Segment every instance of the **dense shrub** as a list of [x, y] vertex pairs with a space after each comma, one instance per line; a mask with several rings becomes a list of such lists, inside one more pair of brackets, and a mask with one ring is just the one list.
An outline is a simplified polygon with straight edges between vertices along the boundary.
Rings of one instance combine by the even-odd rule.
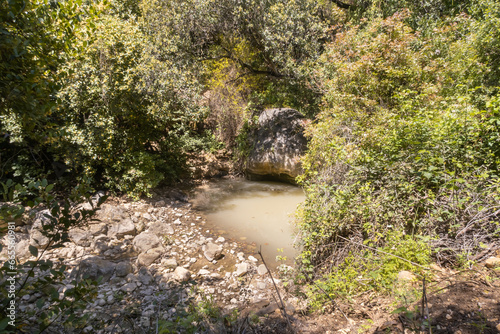
[[[411, 259], [410, 249], [427, 245], [432, 251], [434, 258], [443, 263], [457, 263], [469, 260], [484, 247], [498, 239], [500, 231], [497, 203], [500, 198], [498, 172], [499, 156], [497, 98], [485, 95], [485, 89], [475, 89], [474, 84], [484, 81], [489, 64], [477, 62], [477, 40], [471, 37], [470, 30], [476, 23], [471, 17], [463, 15], [448, 19], [435, 29], [432, 40], [414, 31], [404, 22], [409, 15], [403, 11], [385, 19], [374, 19], [360, 26], [350, 26], [327, 48], [318, 71], [318, 82], [324, 93], [323, 110], [308, 131], [311, 139], [304, 163], [305, 173], [301, 179], [306, 191], [307, 199], [300, 211], [303, 249], [301, 259], [305, 269], [317, 274], [330, 273], [326, 281], [334, 287], [339, 277], [346, 278], [348, 267], [370, 268], [365, 252], [371, 253], [399, 243], [411, 243], [406, 249], [389, 248], [389, 254], [397, 252], [401, 257], [419, 264], [428, 263], [428, 256]], [[376, 261], [386, 261], [392, 256], [380, 253]], [[484, 112], [476, 101], [489, 100]], [[395, 266], [388, 278], [403, 267]], [[355, 284], [358, 289], [363, 289], [363, 284]]]

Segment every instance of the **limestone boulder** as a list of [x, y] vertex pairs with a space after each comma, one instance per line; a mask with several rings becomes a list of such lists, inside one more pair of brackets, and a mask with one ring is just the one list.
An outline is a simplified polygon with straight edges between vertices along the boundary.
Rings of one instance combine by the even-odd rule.
[[144, 253], [142, 253], [138, 256], [137, 263], [140, 266], [148, 266], [150, 265], [158, 259], [163, 253], [163, 249], [160, 247], [156, 248], [154, 248], [150, 249]]
[[153, 248], [158, 248], [161, 244], [160, 239], [154, 234], [150, 232], [142, 232], [133, 239], [133, 246], [135, 250], [139, 253], [143, 253]]
[[120, 239], [118, 238], [122, 238], [127, 235], [134, 235], [136, 234], [136, 230], [135, 226], [133, 222], [130, 218], [127, 218], [119, 222], [115, 223], [108, 228], [108, 236], [112, 238], [114, 237]]
[[222, 253], [223, 249], [221, 245], [219, 245], [212, 243], [208, 243], [207, 245], [203, 246], [203, 249], [204, 255], [208, 261], [218, 260], [223, 257]]
[[274, 179], [294, 183], [295, 178], [302, 173], [300, 158], [305, 152], [307, 145], [307, 141], [303, 133], [305, 124], [309, 121], [297, 111], [289, 108], [281, 108], [279, 109], [269, 109], [262, 112], [258, 120], [258, 126], [253, 132], [249, 134], [249, 143], [252, 148], [246, 163], [246, 172], [249, 178], [257, 180], [262, 179]]

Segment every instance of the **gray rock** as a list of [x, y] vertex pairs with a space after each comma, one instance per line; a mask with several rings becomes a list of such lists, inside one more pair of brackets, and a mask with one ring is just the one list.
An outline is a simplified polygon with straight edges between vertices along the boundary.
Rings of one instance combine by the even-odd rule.
[[173, 234], [174, 230], [172, 226], [161, 221], [155, 221], [155, 222], [151, 224], [148, 230], [148, 232], [156, 234], [158, 236], [164, 236], [167, 234]]
[[30, 245], [34, 246], [40, 249], [45, 248], [48, 244], [50, 242], [49, 238], [44, 235], [44, 231], [43, 226], [49, 224], [51, 220], [50, 219], [51, 215], [49, 210], [42, 210], [36, 214], [34, 222], [30, 232]]
[[259, 265], [257, 269], [257, 273], [260, 275], [265, 275], [268, 271], [265, 265], [264, 264], [260, 264], [262, 265]]
[[135, 226], [133, 222], [130, 218], [127, 218], [123, 220], [110, 226], [108, 230], [108, 236], [112, 238], [114, 237], [117, 238], [121, 238], [125, 236], [126, 235], [135, 235], [136, 231]]
[[101, 283], [107, 282], [113, 274], [115, 270], [115, 263], [106, 260], [99, 257], [91, 257], [81, 261], [78, 267], [73, 270], [71, 275], [73, 279], [74, 278], [82, 279], [83, 278], [89, 278], [96, 281], [99, 277], [103, 277]]
[[114, 205], [108, 204], [103, 204], [100, 209], [100, 210], [97, 211], [96, 216], [97, 219], [103, 222], [119, 222], [125, 219], [130, 218], [128, 214], [122, 207]]
[[166, 259], [162, 261], [162, 263], [166, 268], [173, 269], [177, 267], [178, 265], [176, 259], [172, 258], [168, 259]]
[[82, 228], [73, 228], [68, 231], [68, 235], [71, 241], [77, 245], [84, 247], [89, 247], [91, 243], [92, 234], [89, 231]]
[[96, 235], [107, 234], [108, 229], [108, 225], [105, 223], [92, 223], [88, 225], [88, 230], [92, 235]]
[[[93, 243], [92, 244], [92, 248], [96, 251], [102, 253], [106, 252], [109, 248], [109, 238], [105, 235], [99, 235], [99, 236], [95, 238]], [[84, 245], [79, 245], [82, 246]]]
[[[28, 258], [31, 257], [31, 253], [29, 252], [30, 238], [26, 235], [16, 235], [17, 242], [15, 247], [16, 253], [16, 257], [22, 259]], [[4, 248], [7, 249], [7, 247]]]
[[141, 266], [148, 266], [152, 264], [154, 262], [161, 256], [163, 252], [163, 248], [153, 248], [144, 253], [142, 253], [138, 256], [137, 261], [138, 265]]
[[174, 272], [174, 277], [176, 280], [183, 281], [188, 281], [191, 276], [191, 275], [190, 271], [182, 267], [177, 267]]
[[147, 251], [150, 249], [158, 247], [161, 245], [160, 240], [155, 234], [148, 232], [142, 232], [134, 238], [132, 243], [134, 247], [134, 248], [137, 252], [142, 253]]
[[120, 277], [124, 277], [133, 272], [133, 267], [131, 263], [126, 261], [117, 263], [115, 271], [116, 276]]
[[120, 289], [121, 291], [129, 293], [134, 291], [137, 287], [137, 284], [133, 282], [131, 282], [123, 285]]
[[209, 242], [211, 243], [206, 244], [203, 248], [204, 255], [208, 261], [218, 260], [223, 257], [222, 256], [222, 251], [223, 249], [221, 245], [219, 245]]
[[139, 272], [138, 280], [144, 285], [149, 285], [153, 280], [153, 278], [149, 271], [148, 271], [146, 267], [143, 267]]
[[300, 156], [305, 152], [307, 145], [307, 141], [303, 133], [306, 122], [305, 118], [297, 110], [286, 108], [279, 109], [270, 109], [263, 111], [259, 117], [257, 129], [249, 135], [252, 149], [246, 162], [246, 172], [253, 179], [259, 179], [272, 177], [279, 180], [294, 183], [294, 180], [301, 172]]
[[241, 263], [236, 265], [236, 276], [240, 277], [241, 276], [245, 275], [248, 272], [249, 268], [249, 264], [245, 262]]

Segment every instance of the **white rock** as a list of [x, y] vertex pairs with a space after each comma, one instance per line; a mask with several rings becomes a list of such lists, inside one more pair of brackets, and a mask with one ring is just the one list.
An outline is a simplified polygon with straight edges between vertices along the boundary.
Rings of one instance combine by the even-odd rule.
[[223, 237], [218, 237], [215, 241], [215, 242], [220, 243], [224, 243], [225, 242], [225, 238]]
[[260, 264], [262, 265], [259, 265], [257, 269], [257, 273], [260, 275], [265, 275], [268, 271], [265, 265], [264, 264]]
[[236, 276], [240, 277], [241, 276], [245, 275], [248, 272], [249, 268], [249, 264], [245, 262], [241, 263], [236, 265]]
[[177, 267], [178, 265], [176, 259], [172, 258], [170, 259], [164, 259], [161, 261], [162, 265], [166, 267], [167, 268], [173, 269]]
[[181, 281], [188, 281], [191, 276], [191, 275], [190, 271], [182, 267], [177, 267], [174, 272], [174, 278]]
[[204, 253], [204, 255], [208, 261], [218, 260], [218, 259], [222, 258], [222, 246], [209, 242], [208, 244], [204, 245], [202, 249]]
[[258, 262], [258, 260], [254, 257], [250, 255], [248, 258], [249, 261], [254, 262]]
[[205, 269], [200, 269], [198, 273], [198, 275], [209, 275], [210, 273], [210, 271]]

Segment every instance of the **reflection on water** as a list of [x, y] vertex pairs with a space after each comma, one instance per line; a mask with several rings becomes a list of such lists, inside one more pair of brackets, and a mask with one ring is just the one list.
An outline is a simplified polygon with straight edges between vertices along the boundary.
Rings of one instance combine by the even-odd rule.
[[296, 255], [296, 251], [293, 247], [293, 214], [298, 204], [303, 201], [305, 197], [302, 189], [291, 185], [273, 182], [258, 182], [239, 179], [220, 180], [198, 188], [194, 197], [194, 208], [205, 212], [208, 222], [224, 231], [228, 237], [256, 244], [257, 248], [261, 247], [266, 260], [275, 265], [275, 256], [279, 254], [277, 249], [284, 249], [282, 255], [292, 258]]

